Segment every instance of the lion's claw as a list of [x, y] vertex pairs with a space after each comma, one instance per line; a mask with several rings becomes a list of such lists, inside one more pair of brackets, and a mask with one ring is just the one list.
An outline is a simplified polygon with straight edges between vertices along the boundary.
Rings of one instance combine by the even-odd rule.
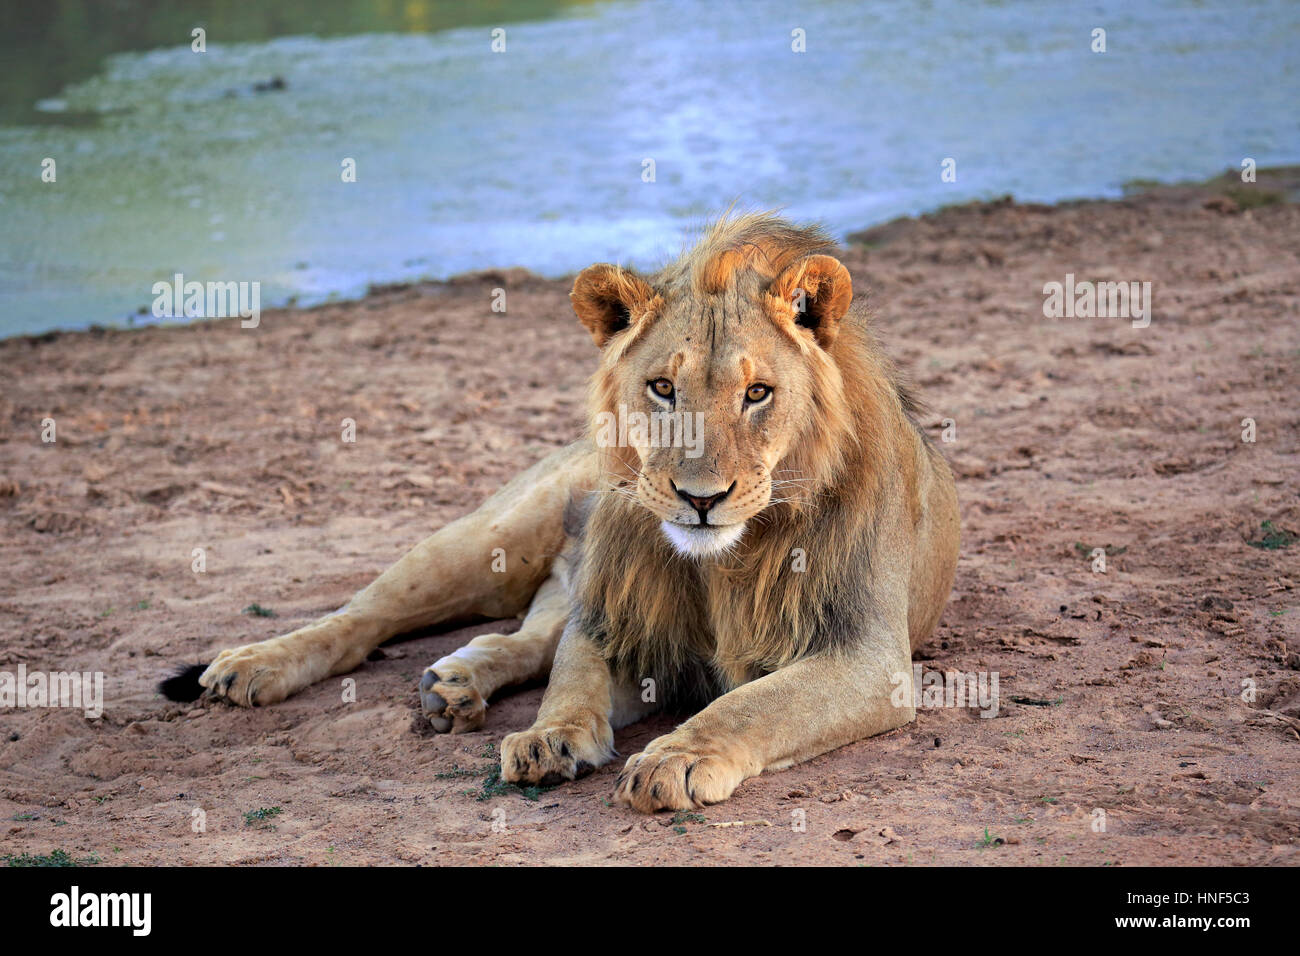
[[744, 773], [724, 757], [676, 746], [666, 736], [650, 743], [645, 751], [630, 757], [615, 784], [614, 799], [641, 812], [652, 813], [661, 810], [690, 810], [726, 800], [744, 778]]
[[505, 781], [515, 783], [549, 785], [578, 778], [605, 764], [615, 756], [612, 745], [612, 731], [604, 717], [592, 717], [566, 722], [535, 726], [526, 731], [508, 735], [502, 742], [501, 751], [502, 776]]
[[262, 706], [276, 703], [286, 698], [295, 688], [282, 664], [283, 650], [262, 642], [221, 651], [199, 678], [199, 684], [207, 689], [210, 694], [240, 706]]

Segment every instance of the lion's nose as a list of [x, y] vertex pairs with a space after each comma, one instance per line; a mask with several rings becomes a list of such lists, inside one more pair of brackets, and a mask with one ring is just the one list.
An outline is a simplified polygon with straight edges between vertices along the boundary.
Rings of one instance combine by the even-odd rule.
[[673, 483], [673, 487], [677, 494], [690, 505], [700, 516], [701, 523], [707, 523], [706, 515], [711, 508], [730, 494], [734, 487], [734, 483], [729, 487], [719, 492], [705, 493], [698, 493], [680, 488]]

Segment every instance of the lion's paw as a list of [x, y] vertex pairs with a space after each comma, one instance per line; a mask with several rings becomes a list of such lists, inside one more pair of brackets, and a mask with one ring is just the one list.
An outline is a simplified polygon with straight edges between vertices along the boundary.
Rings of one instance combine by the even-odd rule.
[[269, 640], [221, 651], [199, 678], [199, 683], [213, 695], [240, 706], [262, 706], [280, 702], [299, 688], [294, 679], [292, 663], [284, 648]]
[[446, 657], [427, 668], [421, 679], [419, 691], [422, 709], [434, 730], [440, 733], [463, 733], [479, 729], [485, 721], [486, 702], [474, 685], [472, 672], [468, 666], [450, 657]]
[[614, 797], [619, 802], [645, 813], [653, 813], [659, 810], [690, 810], [727, 800], [746, 775], [727, 757], [675, 745], [668, 735], [651, 742], [644, 751], [629, 758], [615, 785]]
[[502, 778], [511, 783], [549, 785], [577, 778], [608, 762], [615, 756], [612, 731], [607, 719], [593, 714], [590, 718], [535, 725], [527, 731], [507, 735], [501, 745]]

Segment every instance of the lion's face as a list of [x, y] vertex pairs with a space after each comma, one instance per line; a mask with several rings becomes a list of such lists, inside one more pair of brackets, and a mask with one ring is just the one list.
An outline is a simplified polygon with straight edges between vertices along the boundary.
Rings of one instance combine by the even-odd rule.
[[649, 281], [612, 266], [594, 266], [580, 274], [572, 294], [576, 310], [607, 354], [595, 384], [593, 435], [598, 444], [612, 451], [612, 468], [624, 491], [659, 519], [664, 533], [679, 552], [702, 557], [726, 551], [741, 539], [749, 522], [775, 502], [793, 499], [811, 482], [794, 453], [818, 424], [818, 398], [833, 367], [825, 352], [852, 295], [847, 270], [827, 255], [804, 256], [775, 278], [749, 267], [738, 254], [731, 261]]
[[740, 538], [747, 522], [771, 503], [774, 473], [797, 430], [797, 414], [809, 404], [808, 376], [796, 346], [778, 333], [754, 304], [745, 316], [726, 317], [710, 303], [688, 300], [665, 304], [664, 312], [619, 365], [619, 407], [640, 412], [660, 428], [628, 429], [628, 444], [636, 456], [635, 494], [640, 503], [657, 516], [670, 540], [682, 552], [703, 555], [726, 549]]

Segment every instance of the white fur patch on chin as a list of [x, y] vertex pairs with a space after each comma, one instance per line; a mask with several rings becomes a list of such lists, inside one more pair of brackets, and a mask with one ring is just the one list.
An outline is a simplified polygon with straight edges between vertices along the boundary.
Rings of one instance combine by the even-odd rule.
[[736, 543], [744, 533], [746, 527], [744, 523], [722, 526], [684, 526], [665, 520], [661, 522], [661, 528], [670, 542], [679, 553], [695, 557], [704, 557], [724, 552]]

